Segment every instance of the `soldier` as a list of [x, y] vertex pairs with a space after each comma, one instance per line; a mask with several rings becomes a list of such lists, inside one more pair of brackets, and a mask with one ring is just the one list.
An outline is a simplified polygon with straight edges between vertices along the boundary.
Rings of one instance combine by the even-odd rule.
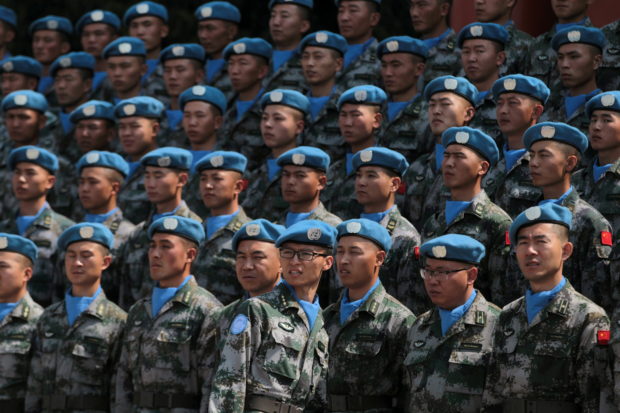
[[25, 405], [25, 413], [62, 411], [66, 412], [109, 411], [113, 408], [114, 392], [114, 382], [120, 350], [121, 339], [127, 314], [107, 298], [101, 287], [102, 272], [111, 264], [112, 258], [110, 254], [114, 238], [111, 232], [103, 225], [94, 223], [85, 223], [75, 225], [65, 230], [58, 240], [58, 248], [65, 252], [65, 272], [72, 287], [66, 291], [63, 300], [47, 308], [38, 321], [33, 342], [33, 351]]
[[310, 105], [308, 99], [298, 91], [279, 89], [266, 93], [261, 99], [262, 115], [260, 125], [260, 129], [264, 144], [271, 150], [270, 156], [263, 160], [260, 167], [250, 175], [249, 184], [243, 204], [250, 216], [260, 216], [271, 221], [279, 219], [289, 205], [282, 199], [281, 191], [280, 174], [281, 167], [276, 163], [280, 155], [297, 146], [296, 142], [299, 136], [303, 132]]
[[313, 6], [313, 0], [269, 0], [270, 13], [269, 24], [269, 31], [274, 47], [271, 64], [271, 72], [265, 80], [265, 91], [281, 88], [298, 90], [303, 93], [306, 89], [300, 61], [300, 43], [304, 34], [308, 32], [311, 26], [310, 19]]
[[247, 160], [244, 156], [235, 152], [215, 151], [201, 159], [195, 166], [195, 171], [199, 176], [200, 194], [205, 205], [209, 212], [203, 224], [206, 235], [205, 241], [199, 248], [192, 270], [195, 275], [198, 285], [208, 290], [221, 302], [226, 305], [243, 295], [242, 287], [236, 282], [234, 271], [234, 252], [232, 248], [231, 240], [236, 232], [246, 223], [250, 221], [244, 210], [239, 204], [239, 195], [243, 189], [244, 182], [242, 178], [246, 168]]
[[304, 145], [318, 147], [328, 153], [333, 162], [344, 157], [346, 150], [338, 124], [338, 117], [337, 102], [341, 93], [340, 85], [336, 83], [337, 75], [342, 69], [344, 58], [347, 48], [346, 40], [341, 35], [327, 31], [320, 31], [307, 35], [300, 44], [301, 56], [301, 64], [306, 85], [309, 90], [306, 95], [310, 103], [310, 114], [308, 124], [301, 138]]
[[17, 16], [13, 10], [5, 6], [1, 6], [0, 11], [0, 65], [6, 59], [12, 56], [8, 48], [15, 38], [17, 26]]
[[617, 203], [620, 190], [620, 92], [614, 91], [600, 94], [592, 98], [586, 105], [586, 114], [590, 119], [589, 136], [590, 146], [597, 153], [586, 167], [574, 173], [571, 179], [574, 186], [582, 198], [596, 209], [610, 222], [615, 233], [620, 237], [620, 212], [617, 207]]
[[537, 204], [553, 203], [564, 206], [571, 211], [573, 220], [570, 233], [570, 241], [574, 246], [574, 252], [564, 266], [563, 273], [571, 282], [579, 292], [610, 312], [614, 305], [611, 297], [609, 264], [612, 242], [612, 230], [608, 221], [595, 209], [581, 198], [571, 183], [571, 176], [588, 146], [588, 138], [577, 129], [563, 123], [543, 122], [529, 128], [524, 134], [524, 143], [530, 154], [530, 171], [533, 184], [542, 189], [542, 196]]
[[198, 247], [205, 237], [203, 226], [193, 219], [176, 216], [167, 216], [159, 219], [151, 224], [148, 230], [149, 243], [148, 256], [150, 267], [150, 276], [156, 285], [152, 292], [133, 305], [129, 312], [116, 379], [116, 395], [115, 412], [176, 411], [197, 412], [200, 404], [201, 373], [197, 367], [199, 361], [195, 355], [198, 350], [197, 339], [202, 325], [221, 305], [212, 294], [198, 286], [190, 271], [191, 265], [196, 256]]
[[620, 19], [619, 19], [603, 27], [602, 30], [607, 40], [606, 46], [604, 50], [602, 66], [599, 69], [597, 73], [597, 83], [603, 91], [607, 91], [620, 89], [620, 75], [618, 69], [620, 66]]
[[223, 53], [228, 65], [227, 70], [236, 96], [229, 103], [229, 107], [224, 116], [223, 124], [218, 133], [218, 139], [223, 143], [224, 149], [238, 151], [248, 158], [248, 168], [251, 172], [258, 168], [261, 162], [268, 153], [268, 148], [264, 145], [258, 132], [260, 119], [259, 103], [263, 92], [262, 83], [267, 75], [272, 52], [272, 46], [264, 40], [259, 38], [242, 38], [226, 46]]
[[90, 100], [76, 108], [69, 116], [69, 120], [74, 126], [73, 136], [74, 142], [72, 142], [70, 147], [65, 149], [67, 158], [72, 162], [77, 162], [81, 156], [93, 150], [102, 151], [111, 151], [118, 146], [114, 110], [114, 106], [107, 102], [96, 100]]
[[[338, 227], [338, 241], [336, 249], [336, 261], [340, 280], [345, 289], [339, 300], [324, 311], [325, 327], [329, 335], [329, 366], [327, 384], [329, 412], [396, 412], [403, 392], [400, 379], [405, 355], [405, 340], [409, 329], [415, 320], [415, 316], [403, 305], [387, 293], [379, 278], [379, 272], [392, 243], [389, 232], [378, 223], [365, 219], [354, 219], [341, 223]], [[371, 381], [367, 380], [368, 375], [378, 379]]]
[[333, 264], [332, 250], [336, 236], [336, 229], [321, 221], [305, 220], [290, 227], [277, 239], [276, 246], [280, 251], [282, 270], [284, 281], [267, 294], [247, 300], [240, 306], [231, 324], [220, 352], [220, 361], [213, 378], [209, 403], [209, 411], [222, 411], [239, 413], [249, 411], [323, 412], [327, 410], [326, 389], [328, 338], [316, 293], [323, 272], [329, 270]]
[[469, 126], [481, 130], [491, 136], [500, 148], [504, 143], [500, 141], [501, 135], [496, 118], [496, 107], [491, 89], [493, 85], [500, 77], [500, 69], [506, 60], [506, 53], [504, 49], [509, 37], [508, 33], [502, 26], [492, 23], [471, 23], [463, 28], [459, 33], [458, 44], [461, 49], [461, 62], [466, 78], [478, 89], [478, 100], [476, 104], [476, 113]]
[[0, 233], [0, 268], [2, 283], [0, 283], [0, 342], [4, 349], [0, 358], [0, 409], [7, 412], [23, 412], [27, 381], [32, 353], [31, 346], [37, 322], [43, 310], [41, 306], [34, 302], [27, 290], [27, 284], [33, 274], [33, 267], [37, 259], [37, 247], [33, 242], [26, 238], [10, 234]]
[[424, 154], [432, 151], [432, 137], [427, 131], [427, 104], [418, 89], [418, 80], [423, 74], [428, 51], [421, 40], [405, 36], [395, 36], [383, 40], [379, 45], [377, 53], [381, 61], [381, 72], [384, 88], [389, 97], [387, 105], [387, 123], [378, 141], [378, 145], [387, 147], [401, 153], [408, 159], [413, 160]]
[[142, 76], [147, 72], [146, 59], [146, 51], [144, 43], [139, 39], [131, 37], [120, 37], [111, 42], [104, 48], [103, 55], [106, 61], [106, 67], [107, 75], [106, 82], [109, 82], [109, 87], [104, 87], [101, 96], [97, 96], [97, 98], [117, 104], [122, 100], [147, 94], [142, 88], [141, 82]]
[[234, 5], [226, 1], [212, 1], [199, 6], [195, 11], [195, 16], [198, 21], [198, 26], [197, 35], [200, 43], [203, 47], [207, 56], [205, 72], [205, 83], [215, 87], [222, 91], [225, 95], [227, 101], [233, 97], [234, 91], [228, 74], [226, 60], [223, 55], [224, 48], [237, 37], [239, 23], [241, 22], [241, 16], [238, 8]]
[[534, 186], [531, 179], [529, 169], [530, 156], [523, 143], [523, 135], [527, 129], [537, 123], [542, 113], [550, 93], [548, 88], [540, 79], [517, 74], [503, 77], [495, 82], [492, 89], [493, 98], [496, 103], [496, 115], [504, 144], [502, 150], [504, 155], [496, 167], [490, 170], [483, 179], [483, 187], [493, 201], [513, 218], [526, 209], [535, 205], [541, 194], [540, 189]]
[[328, 174], [327, 188], [323, 192], [322, 198], [326, 205], [328, 210], [340, 217], [346, 219], [357, 218], [362, 211], [361, 205], [354, 199], [355, 183], [355, 170], [352, 164], [353, 156], [359, 151], [376, 145], [376, 139], [384, 118], [382, 112], [387, 101], [387, 96], [383, 90], [375, 86], [365, 85], [354, 87], [344, 92], [340, 97], [337, 104], [339, 115], [339, 125], [343, 141], [347, 146], [346, 157], [331, 164]]
[[342, 69], [336, 81], [343, 90], [362, 85], [378, 85], [380, 80], [380, 62], [376, 55], [377, 51], [378, 41], [373, 35], [373, 30], [379, 23], [381, 16], [380, 9], [382, 0], [336, 0], [336, 5], [338, 9], [337, 17], [339, 32], [346, 40], [348, 44], [345, 55]]
[[19, 90], [36, 90], [39, 80], [42, 75], [43, 67], [37, 60], [27, 56], [11, 56], [2, 60], [0, 64], [0, 90], [3, 96], [5, 96], [12, 92]]
[[407, 334], [403, 381], [406, 397], [404, 412], [460, 412], [467, 413], [480, 412], [487, 368], [493, 347], [493, 336], [500, 308], [489, 302], [474, 285], [478, 278], [481, 263], [486, 253], [484, 245], [470, 237], [458, 234], [448, 234], [427, 241], [419, 248], [423, 263], [420, 272], [426, 292], [434, 306], [419, 317]]
[[562, 88], [553, 93], [541, 120], [545, 121], [564, 122], [581, 130], [586, 133], [589, 126], [589, 118], [586, 114], [585, 107], [588, 100], [601, 92], [596, 83], [596, 73], [602, 62], [602, 51], [606, 42], [603, 32], [599, 29], [586, 27], [573, 27], [558, 32], [553, 38], [552, 47], [557, 53], [557, 68], [560, 74]]
[[187, 217], [201, 222], [200, 218], [190, 210], [182, 199], [182, 190], [188, 179], [188, 175], [191, 164], [191, 154], [183, 149], [171, 147], [163, 147], [149, 152], [141, 158], [140, 163], [144, 171], [144, 190], [150, 203], [148, 215], [144, 221], [138, 224], [119, 252], [116, 271], [121, 284], [121, 289], [119, 302], [122, 307], [128, 308], [136, 301], [149, 295], [153, 286], [152, 280], [148, 277], [148, 236], [147, 231], [151, 223], [163, 217], [176, 216]]
[[612, 394], [607, 345], [610, 339], [610, 322], [604, 310], [577, 292], [563, 275], [563, 264], [575, 249], [569, 239], [572, 217], [567, 208], [551, 203], [529, 208], [516, 218], [510, 229], [511, 242], [515, 247], [518, 264], [529, 286], [524, 296], [504, 307], [498, 318], [494, 338], [494, 346], [486, 382], [486, 392], [484, 398], [484, 412], [525, 412], [530, 411], [565, 412], [569, 411], [588, 412], [614, 411], [611, 401]]

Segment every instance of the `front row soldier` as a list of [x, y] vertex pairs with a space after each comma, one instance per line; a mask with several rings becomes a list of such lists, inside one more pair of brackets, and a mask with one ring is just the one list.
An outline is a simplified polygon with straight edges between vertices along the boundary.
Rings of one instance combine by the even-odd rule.
[[330, 339], [328, 376], [327, 383], [329, 412], [397, 412], [404, 392], [401, 383], [401, 378], [407, 334], [416, 317], [402, 304], [388, 294], [379, 279], [379, 271], [393, 242], [387, 229], [376, 222], [365, 219], [354, 219], [341, 223], [338, 227], [336, 258], [339, 279], [345, 289], [339, 300], [324, 311], [325, 325]]
[[37, 258], [37, 247], [32, 241], [17, 235], [0, 233], [0, 300], [0, 341], [3, 350], [0, 354], [0, 410], [4, 412], [23, 412], [26, 388], [32, 354], [32, 345], [37, 321], [44, 309], [34, 301], [27, 290], [27, 283], [32, 278], [34, 264]]
[[519, 215], [511, 226], [510, 237], [515, 250], [519, 266], [529, 286], [524, 296], [504, 307], [497, 322], [494, 339], [494, 347], [487, 377], [484, 412], [509, 412], [514, 413], [537, 412], [559, 413], [574, 412], [613, 412], [612, 383], [609, 358], [610, 322], [605, 310], [577, 292], [563, 274], [563, 265], [575, 248], [568, 238], [573, 217], [568, 209], [552, 202], [541, 206], [531, 207]]
[[447, 412], [478, 413], [481, 408], [487, 367], [493, 347], [493, 336], [500, 308], [487, 301], [481, 292], [473, 287], [479, 275], [479, 266], [486, 252], [484, 245], [472, 238], [462, 234], [447, 234], [425, 242], [420, 249], [422, 264], [420, 272], [427, 293], [434, 307], [418, 317], [407, 337], [403, 381], [406, 400], [404, 412]]
[[214, 374], [209, 403], [209, 411], [239, 413], [246, 411], [271, 412], [277, 411], [294, 413], [327, 411], [326, 389], [328, 338], [316, 293], [323, 273], [333, 266], [332, 250], [336, 240], [336, 229], [322, 221], [306, 220], [289, 227], [276, 241], [276, 247], [280, 249], [283, 281], [267, 294], [247, 300], [239, 308], [220, 349], [220, 362]]
[[113, 235], [105, 226], [95, 223], [81, 223], [66, 229], [58, 240], [58, 246], [65, 254], [65, 272], [72, 287], [65, 292], [64, 300], [54, 304], [46, 309], [39, 320], [33, 342], [33, 354], [26, 398], [25, 413], [62, 411], [67, 412], [100, 411], [111, 411], [114, 399], [115, 378], [122, 335], [127, 314], [107, 298], [101, 287], [101, 276], [112, 260], [110, 253], [114, 239]]
[[200, 404], [201, 374], [198, 370], [196, 357], [198, 337], [201, 326], [221, 304], [212, 294], [198, 286], [190, 270], [200, 244], [206, 236], [201, 223], [190, 218], [168, 215], [153, 222], [148, 229], [149, 245], [148, 256], [150, 267], [150, 277], [156, 284], [149, 296], [141, 299], [130, 308], [117, 373], [115, 411], [120, 413], [140, 411], [172, 411], [197, 412]]

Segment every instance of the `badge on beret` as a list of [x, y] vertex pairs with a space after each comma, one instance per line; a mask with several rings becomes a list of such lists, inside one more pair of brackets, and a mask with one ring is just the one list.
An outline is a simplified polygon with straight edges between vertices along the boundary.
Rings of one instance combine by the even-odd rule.
[[246, 49], [246, 47], [245, 43], [238, 43], [233, 46], [234, 53], [240, 54], [245, 53]]
[[17, 105], [23, 106], [24, 105], [28, 102], [28, 97], [25, 95], [23, 95], [19, 94], [21, 95], [16, 95], [14, 98], [14, 103]]
[[171, 162], [171, 158], [168, 156], [164, 156], [166, 157], [161, 157], [157, 159], [157, 162], [158, 166], [162, 167], [166, 167], [170, 166]]
[[275, 92], [271, 92], [269, 96], [271, 101], [277, 103], [282, 101], [283, 97], [283, 93], [278, 91], [273, 91]]
[[555, 127], [546, 125], [541, 128], [541, 136], [544, 138], [553, 138], [555, 135]]
[[246, 234], [249, 236], [256, 236], [260, 234], [260, 225], [256, 224], [248, 224], [246, 227]]
[[95, 114], [96, 112], [96, 108], [94, 105], [90, 105], [85, 107], [84, 107], [82, 111], [84, 116], [91, 116]]
[[235, 318], [231, 324], [230, 329], [230, 333], [234, 335], [237, 335], [244, 331], [247, 325], [248, 321], [248, 319], [246, 315], [242, 314], [238, 314]]
[[369, 162], [372, 160], [373, 154], [372, 150], [365, 150], [360, 153], [360, 158], [362, 162]]
[[292, 160], [293, 164], [298, 165], [303, 165], [305, 161], [305, 155], [300, 153], [296, 153], [292, 155]]
[[212, 8], [210, 7], [205, 7], [201, 9], [201, 13], [202, 17], [207, 18], [211, 16], [212, 14]]
[[614, 105], [615, 101], [615, 97], [613, 95], [609, 94], [606, 94], [601, 97], [601, 104], [606, 107], [608, 107]]
[[136, 112], [136, 106], [133, 104], [128, 104], [123, 107], [123, 112], [128, 116], [134, 115]]
[[93, 11], [90, 16], [92, 21], [96, 21], [95, 22], [103, 20], [104, 16], [104, 14], [102, 11], [98, 10], [97, 11]]
[[3, 64], [3, 68], [4, 70], [9, 72], [13, 70], [13, 62], [7, 62]]
[[71, 58], [67, 57], [63, 58], [62, 58], [59, 63], [61, 67], [65, 68], [71, 66]]
[[99, 153], [94, 152], [92, 153], [87, 154], [86, 159], [87, 163], [91, 164], [95, 163], [99, 161], [100, 157]]
[[475, 25], [475, 26], [470, 27], [470, 34], [475, 37], [477, 37], [482, 36], [483, 32], [483, 27], [479, 25]]
[[217, 156], [215, 156], [210, 159], [210, 162], [213, 167], [219, 167], [223, 165], [224, 164], [224, 160], [223, 156], [219, 155]]
[[94, 233], [94, 228], [90, 226], [83, 226], [85, 227], [81, 227], [79, 231], [80, 237], [84, 239], [89, 239], [93, 237]]
[[579, 42], [581, 38], [581, 32], [576, 30], [568, 32], [567, 37], [570, 42]]
[[398, 51], [399, 47], [399, 45], [398, 41], [390, 41], [386, 43], [386, 47], [388, 51], [393, 52], [394, 52]]
[[447, 253], [446, 247], [444, 246], [435, 246], [433, 247], [432, 248], [432, 253], [435, 258], [442, 258], [446, 257]]
[[171, 230], [175, 230], [178, 226], [178, 220], [175, 218], [166, 218], [165, 220], [164, 218], [163, 225], [164, 229]]
[[525, 211], [525, 215], [529, 220], [533, 220], [537, 219], [541, 216], [542, 212], [540, 208], [541, 207], [536, 206], [530, 208]]
[[203, 86], [201, 86], [197, 85], [192, 88], [192, 94], [199, 96], [203, 96], [206, 92], [206, 88]]
[[185, 48], [182, 46], [176, 46], [172, 48], [172, 54], [175, 56], [183, 56], [185, 53]]
[[6, 237], [0, 237], [0, 249], [5, 249], [8, 245], [8, 238]]
[[307, 232], [307, 237], [309, 240], [316, 241], [320, 239], [322, 234], [322, 232], [320, 228], [309, 228]]
[[136, 7], [136, 11], [141, 14], [143, 14], [148, 13], [149, 9], [149, 6], [150, 5], [142, 3], [144, 4], [140, 4]]
[[39, 157], [40, 153], [38, 149], [33, 148], [29, 148], [26, 152], [26, 158], [30, 160], [35, 160]]
[[517, 85], [516, 79], [510, 78], [503, 80], [503, 85], [506, 90], [514, 90], [516, 87], [516, 83]]
[[346, 228], [347, 232], [350, 233], [359, 233], [361, 229], [361, 224], [358, 222], [349, 222], [351, 223], [347, 223]]
[[464, 144], [468, 143], [470, 137], [468, 132], [467, 132], [460, 131], [455, 134], [455, 141], [460, 144]]
[[52, 30], [56, 30], [58, 27], [58, 21], [56, 20], [49, 20], [46, 25], [48, 29]]
[[365, 101], [367, 97], [367, 93], [366, 90], [359, 90], [354, 93], [354, 96], [356, 100], [356, 101], [361, 102]]
[[132, 49], [132, 45], [130, 43], [126, 42], [119, 44], [118, 47], [119, 52], [125, 54], [130, 53]]
[[457, 80], [452, 78], [449, 78], [444, 80], [444, 88], [448, 90], [455, 90], [458, 86], [458, 82]]
[[315, 37], [316, 42], [321, 43], [325, 43], [327, 42], [329, 37], [327, 33], [321, 32], [320, 32], [316, 34]]

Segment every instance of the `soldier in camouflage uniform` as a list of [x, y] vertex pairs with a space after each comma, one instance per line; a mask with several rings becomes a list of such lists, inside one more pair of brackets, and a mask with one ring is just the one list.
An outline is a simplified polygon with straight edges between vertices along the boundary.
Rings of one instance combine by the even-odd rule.
[[276, 244], [280, 252], [284, 281], [267, 294], [246, 300], [238, 309], [219, 354], [219, 363], [213, 378], [209, 403], [209, 411], [240, 413], [247, 411], [261, 412], [284, 411], [299, 413], [304, 412], [323, 412], [327, 410], [326, 390], [328, 339], [316, 292], [323, 272], [331, 268], [333, 263], [331, 253], [336, 237], [336, 229], [320, 221], [305, 220], [290, 227], [277, 239]]
[[619, 71], [620, 65], [620, 19], [603, 27], [602, 30], [607, 40], [607, 43], [604, 50], [602, 66], [599, 69], [597, 73], [597, 84], [605, 91], [616, 90], [620, 89], [620, 75]]
[[112, 410], [114, 395], [114, 377], [116, 372], [122, 334], [127, 314], [107, 298], [100, 285], [102, 272], [110, 265], [112, 258], [109, 253], [113, 243], [113, 234], [101, 224], [84, 223], [73, 226], [66, 230], [58, 240], [58, 248], [65, 252], [65, 268], [71, 287], [65, 294], [65, 299], [47, 308], [38, 321], [33, 342], [33, 354], [25, 404], [27, 413], [60, 411], [67, 412], [92, 412]]
[[202, 325], [221, 305], [212, 294], [198, 286], [190, 271], [191, 264], [196, 256], [198, 247], [205, 237], [204, 229], [200, 223], [189, 218], [170, 216], [161, 218], [150, 225], [148, 232], [149, 246], [150, 277], [156, 285], [152, 292], [133, 305], [129, 311], [116, 380], [115, 412], [199, 412], [202, 371], [198, 370], [199, 361], [197, 344]]
[[563, 275], [563, 263], [574, 249], [569, 240], [568, 229], [571, 225], [571, 213], [563, 207], [552, 203], [530, 208], [517, 217], [510, 230], [511, 243], [515, 246], [518, 264], [529, 285], [525, 295], [503, 308], [496, 325], [493, 351], [487, 377], [483, 412], [585, 412], [614, 411], [608, 346], [610, 339], [610, 321], [604, 310], [576, 291]]
[[31, 345], [37, 321], [44, 309], [36, 303], [27, 292], [27, 282], [32, 276], [33, 266], [37, 256], [37, 247], [33, 242], [25, 238], [15, 235], [0, 233], [0, 259], [3, 282], [0, 288], [0, 344], [3, 349], [0, 360], [0, 409], [5, 412], [23, 412], [27, 381], [32, 354]]
[[[103, 51], [103, 55], [106, 61], [106, 67], [107, 75], [103, 82], [100, 93], [94, 95], [93, 98], [116, 104], [118, 104], [121, 100], [139, 96], [148, 96], [147, 90], [142, 87], [142, 77], [147, 72], [146, 59], [147, 52], [143, 41], [134, 37], [124, 36], [126, 37], [120, 37], [108, 44]], [[163, 90], [163, 82], [161, 86]]]
[[[613, 376], [614, 389], [614, 393], [617, 409], [620, 398], [620, 328], [620, 308], [616, 307], [609, 315], [613, 327], [611, 330], [611, 339], [610, 343], [613, 354], [611, 368]], [[615, 242], [610, 258], [610, 271], [612, 278], [612, 286], [613, 292], [612, 299], [617, 303], [620, 298], [620, 238], [616, 237]]]
[[[392, 244], [391, 236], [387, 230], [376, 222], [364, 219], [356, 219], [342, 222], [338, 227], [338, 241], [336, 249], [336, 260], [340, 279], [345, 289], [339, 300], [324, 311], [325, 327], [330, 339], [329, 355], [330, 355], [327, 386], [329, 412], [366, 412], [381, 413], [396, 412], [399, 401], [404, 395], [401, 380], [407, 333], [416, 317], [397, 300], [386, 292], [379, 278], [379, 271]], [[369, 382], [366, 377], [374, 377]]]
[[404, 411], [410, 413], [419, 412], [456, 412], [469, 413], [480, 412], [487, 367], [493, 347], [493, 336], [500, 309], [486, 300], [482, 293], [473, 287], [478, 278], [481, 261], [485, 255], [485, 247], [473, 238], [458, 234], [449, 234], [425, 242], [419, 252], [424, 258], [424, 267], [419, 270], [427, 293], [433, 303], [433, 307], [419, 317], [409, 331], [406, 342], [406, 356], [404, 362], [403, 384], [407, 398]]

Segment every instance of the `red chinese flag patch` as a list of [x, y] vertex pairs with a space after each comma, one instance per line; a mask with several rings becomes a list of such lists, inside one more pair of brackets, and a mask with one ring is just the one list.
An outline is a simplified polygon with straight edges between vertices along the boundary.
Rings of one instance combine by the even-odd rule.
[[415, 259], [419, 260], [420, 258], [420, 248], [416, 246], [415, 248], [414, 246], [414, 253]]
[[505, 234], [505, 244], [507, 245], [511, 245], [509, 231], [506, 231]]
[[602, 231], [601, 234], [601, 241], [602, 245], [611, 246], [612, 246], [612, 236], [611, 232], [607, 231]]
[[601, 330], [597, 331], [597, 341], [598, 345], [608, 345], [610, 340], [610, 331], [608, 330]]
[[397, 191], [398, 194], [403, 195], [406, 193], [406, 183], [403, 181], [401, 181], [400, 185]]

